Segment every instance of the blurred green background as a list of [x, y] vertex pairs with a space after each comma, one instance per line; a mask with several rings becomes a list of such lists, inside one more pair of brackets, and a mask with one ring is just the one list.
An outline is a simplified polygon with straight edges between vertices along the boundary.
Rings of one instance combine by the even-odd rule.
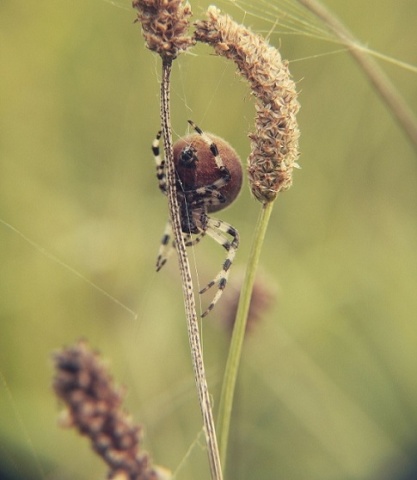
[[[0, 1], [0, 263], [0, 448], [1, 478], [82, 480], [104, 477], [105, 467], [92, 453], [86, 440], [56, 426], [60, 407], [51, 390], [51, 352], [82, 337], [102, 352], [118, 382], [128, 387], [126, 406], [146, 430], [145, 446], [156, 462], [178, 472], [178, 479], [209, 479], [209, 473], [189, 354], [178, 272], [174, 256], [159, 274], [154, 273], [156, 255], [167, 216], [166, 200], [158, 191], [150, 145], [158, 129], [160, 61], [145, 48], [128, 0], [24, 2]], [[306, 25], [299, 35], [289, 35], [277, 24], [270, 40], [289, 61], [300, 92], [301, 167], [295, 174], [294, 187], [277, 200], [262, 254], [261, 269], [277, 299], [247, 340], [237, 394], [228, 467], [230, 479], [359, 480], [417, 478], [417, 382], [417, 160], [415, 152], [348, 53], [325, 54], [340, 50], [340, 46], [309, 37]], [[245, 160], [250, 150], [247, 136], [253, 125], [254, 107], [246, 84], [236, 76], [234, 66], [214, 56], [208, 48], [200, 45], [174, 63], [171, 112], [176, 139], [186, 132], [188, 117], [204, 129], [227, 138]], [[366, 45], [391, 57], [417, 65], [416, 2], [412, 0], [349, 1], [335, 0], [326, 2]], [[227, 304], [224, 300], [202, 324], [204, 348], [211, 390], [217, 405], [228, 339], [218, 320]], [[241, 233], [241, 245], [230, 278], [236, 280], [244, 268], [259, 207], [246, 187], [235, 204], [217, 216], [233, 224]], [[224, 256], [219, 246], [207, 239], [190, 253], [197, 282], [204, 284], [217, 273]], [[382, 65], [414, 111], [417, 103], [417, 74], [390, 64]], [[269, 32], [275, 26], [255, 16], [246, 15], [222, 1], [217, 5], [259, 32]], [[201, 17], [209, 2], [192, 1], [195, 19]], [[290, 14], [294, 3], [283, 4]], [[207, 293], [200, 308], [212, 299]]]

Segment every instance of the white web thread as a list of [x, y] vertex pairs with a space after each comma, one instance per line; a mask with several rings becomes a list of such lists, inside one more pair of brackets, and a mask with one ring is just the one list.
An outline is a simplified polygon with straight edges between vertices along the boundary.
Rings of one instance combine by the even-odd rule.
[[[225, 12], [232, 6], [243, 12], [244, 17], [251, 16], [260, 20], [264, 21], [273, 25], [274, 34], [291, 35], [296, 35], [310, 37], [316, 40], [339, 45], [343, 45], [343, 43], [334, 33], [323, 27], [323, 24], [310, 12], [293, 0], [276, 0], [272, 2], [265, 0], [219, 0], [219, 2], [225, 4]], [[404, 61], [402, 61], [361, 44], [357, 43], [356, 48], [374, 57], [399, 68], [413, 73], [417, 73], [417, 66]], [[292, 60], [291, 62], [308, 60], [323, 56], [347, 52], [347, 48], [344, 48], [332, 51]]]
[[[35, 446], [28, 431], [26, 427], [19, 409], [18, 410], [17, 404], [9, 387], [6, 379], [0, 369], [0, 386], [2, 385], [6, 393], [6, 396], [12, 409], [14, 416], [21, 431], [23, 435], [33, 458], [34, 464], [37, 471], [42, 479], [47, 479], [46, 473], [43, 467], [40, 459], [40, 455], [36, 452]], [[16, 463], [12, 457], [13, 465], [18, 473], [22, 474], [21, 468], [17, 462]]]
[[108, 292], [93, 282], [84, 275], [74, 268], [48, 251], [46, 248], [40, 245], [9, 223], [1, 219], [0, 218], [0, 223], [18, 235], [37, 251], [50, 260], [62, 267], [69, 272], [79, 278], [101, 294], [126, 311], [132, 316], [134, 320], [137, 320], [138, 316], [135, 312]]

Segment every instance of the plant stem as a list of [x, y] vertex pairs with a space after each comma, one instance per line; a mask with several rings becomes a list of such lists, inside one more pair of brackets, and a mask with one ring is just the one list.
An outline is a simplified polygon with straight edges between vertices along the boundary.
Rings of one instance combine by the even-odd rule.
[[170, 215], [179, 262], [187, 323], [187, 328], [194, 372], [206, 439], [211, 473], [211, 479], [216, 480], [222, 480], [222, 472], [209, 392], [206, 378], [201, 345], [190, 266], [182, 233], [179, 207], [176, 192], [176, 185], [170, 114], [170, 78], [172, 63], [171, 59], [164, 59], [162, 67], [161, 98], [161, 119], [164, 142], [164, 148], [167, 166], [167, 177], [168, 199]]
[[240, 295], [238, 308], [225, 370], [220, 401], [218, 423], [220, 450], [220, 457], [224, 469], [226, 462], [227, 446], [229, 433], [234, 394], [244, 338], [246, 330], [246, 325], [257, 267], [266, 231], [274, 202], [270, 202], [263, 205], [258, 220], [255, 230], [255, 234], [248, 261], [244, 283]]
[[326, 24], [347, 47], [352, 55], [375, 88], [413, 145], [417, 150], [417, 120], [413, 112], [384, 72], [373, 58], [361, 48], [360, 43], [333, 13], [328, 10], [317, 0], [298, 0], [302, 5], [312, 12]]

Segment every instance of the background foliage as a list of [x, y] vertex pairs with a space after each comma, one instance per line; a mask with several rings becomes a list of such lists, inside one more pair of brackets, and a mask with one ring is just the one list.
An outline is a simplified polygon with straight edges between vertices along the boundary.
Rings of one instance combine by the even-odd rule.
[[[56, 427], [59, 407], [51, 391], [50, 352], [83, 336], [109, 360], [117, 380], [128, 387], [127, 407], [146, 428], [146, 444], [156, 461], [174, 470], [185, 459], [177, 478], [205, 478], [209, 476], [188, 349], [178, 273], [174, 257], [158, 275], [154, 273], [156, 253], [167, 215], [167, 204], [157, 188], [150, 145], [159, 127], [158, 112], [159, 60], [145, 49], [128, 1], [58, 1], [33, 4], [4, 0], [0, 4], [1, 109], [0, 114], [0, 259], [1, 265], [0, 288], [0, 448], [1, 478], [68, 479], [101, 478], [105, 469], [76, 434]], [[228, 477], [236, 479], [411, 479], [417, 443], [417, 255], [417, 156], [348, 54], [316, 56], [340, 48], [305, 36], [273, 34], [271, 40], [289, 60], [300, 91], [301, 171], [296, 172], [293, 189], [278, 198], [262, 256], [263, 272], [276, 296], [275, 304], [247, 340], [233, 426]], [[172, 97], [174, 134], [184, 135], [188, 118], [229, 140], [245, 160], [249, 151], [247, 136], [255, 114], [247, 86], [235, 76], [234, 67], [213, 56], [208, 48], [199, 46], [175, 62]], [[415, 1], [333, 1], [327, 2], [365, 44], [388, 55], [416, 65]], [[259, 206], [245, 189], [234, 206], [218, 215], [237, 227], [243, 240], [231, 277], [237, 279], [245, 263]], [[219, 326], [220, 307], [202, 323], [206, 360], [216, 402], [228, 338]], [[216, 244], [206, 240], [190, 253], [195, 262], [196, 281], [203, 284], [218, 271], [223, 255]], [[384, 67], [412, 107], [417, 103], [416, 74], [392, 65]], [[273, 26], [222, 3], [218, 6], [259, 31], [268, 32]], [[192, 2], [195, 17], [200, 17], [207, 2]]]

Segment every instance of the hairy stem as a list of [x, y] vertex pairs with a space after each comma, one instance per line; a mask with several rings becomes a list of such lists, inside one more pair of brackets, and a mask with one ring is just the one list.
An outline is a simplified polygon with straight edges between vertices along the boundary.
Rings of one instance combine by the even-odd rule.
[[177, 199], [175, 181], [175, 171], [173, 157], [173, 148], [170, 115], [170, 78], [172, 63], [171, 59], [164, 59], [162, 68], [161, 99], [161, 119], [164, 142], [164, 147], [167, 166], [167, 179], [169, 210], [179, 261], [187, 323], [187, 328], [196, 383], [206, 439], [212, 480], [223, 480], [219, 451], [216, 436], [211, 404], [206, 377], [201, 346], [191, 273], [185, 245], [182, 233], [179, 208]]
[[239, 366], [245, 333], [247, 320], [253, 288], [258, 263], [266, 231], [274, 202], [269, 202], [263, 205], [255, 230], [255, 234], [248, 261], [245, 278], [240, 295], [238, 309], [232, 336], [224, 377], [220, 401], [218, 423], [220, 450], [220, 455], [223, 466], [225, 468], [228, 441], [233, 401]]
[[351, 33], [334, 14], [328, 10], [317, 0], [298, 0], [302, 5], [312, 12], [326, 24], [348, 48], [350, 52], [379, 94], [415, 148], [417, 149], [417, 120], [413, 112], [384, 72], [370, 55], [360, 48], [360, 44]]

